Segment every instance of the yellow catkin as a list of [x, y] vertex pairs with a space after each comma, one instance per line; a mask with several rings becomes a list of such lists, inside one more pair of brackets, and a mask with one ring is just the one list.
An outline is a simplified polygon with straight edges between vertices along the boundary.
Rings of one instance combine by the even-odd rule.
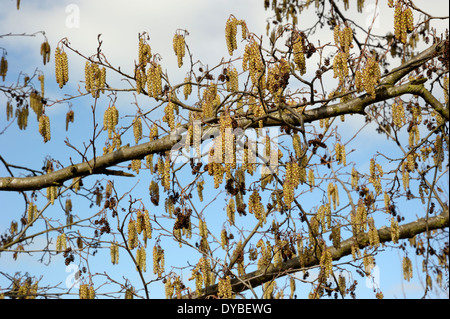
[[363, 88], [363, 79], [362, 72], [358, 70], [355, 73], [355, 82], [354, 84], [356, 89], [358, 93], [362, 92]]
[[304, 51], [303, 41], [302, 37], [298, 34], [293, 35], [293, 44], [292, 48], [294, 57], [294, 61], [296, 68], [300, 73], [302, 75], [306, 73], [306, 65]]
[[366, 92], [373, 98], [375, 98], [376, 94], [375, 89], [376, 85], [379, 83], [381, 75], [380, 67], [378, 62], [374, 56], [371, 56], [367, 59], [365, 68], [362, 75], [363, 79], [363, 86]]
[[230, 56], [234, 54], [233, 53], [237, 48], [237, 40], [236, 38], [237, 34], [237, 26], [241, 26], [242, 35], [242, 39], [246, 39], [247, 37], [247, 27], [245, 21], [241, 20], [237, 20], [234, 16], [230, 16], [226, 23], [225, 30], [225, 37], [228, 50]]
[[343, 30], [340, 33], [340, 41], [342, 50], [347, 54], [349, 54], [350, 50], [353, 46], [352, 42], [353, 40], [353, 31], [351, 27], [347, 26], [345, 26]]
[[406, 30], [404, 22], [404, 17], [402, 9], [402, 5], [399, 0], [398, 2], [397, 0], [394, 11], [394, 28], [395, 32], [394, 34], [397, 40], [401, 40], [404, 44], [406, 41]]
[[333, 183], [329, 183], [327, 190], [328, 197], [328, 201], [329, 203], [333, 203], [333, 209], [336, 210], [336, 207], [339, 206], [339, 194], [337, 185]]
[[203, 202], [203, 192], [205, 181], [203, 180], [197, 182], [197, 190], [200, 202]]
[[264, 61], [262, 61], [259, 44], [254, 39], [250, 39], [252, 40], [246, 45], [244, 52], [243, 61], [243, 70], [245, 71], [249, 70], [250, 77], [254, 86], [257, 87], [258, 85], [261, 89], [265, 89], [265, 79], [262, 75], [265, 69]]
[[369, 182], [373, 184], [375, 190], [377, 195], [381, 194], [382, 189], [381, 182], [381, 177], [384, 175], [381, 165], [377, 163], [375, 163], [375, 159], [372, 158], [370, 162], [370, 171]]
[[3, 55], [0, 62], [0, 76], [1, 76], [3, 81], [5, 81], [6, 76], [8, 71], [8, 62], [5, 56], [6, 55]]
[[146, 238], [151, 239], [152, 237], [152, 226], [150, 220], [149, 212], [146, 210], [144, 210], [144, 215], [143, 213], [144, 221], [144, 229], [146, 234]]
[[225, 250], [229, 243], [228, 237], [226, 229], [222, 229], [221, 234], [221, 245], [222, 249], [224, 249]]
[[320, 261], [320, 267], [321, 267], [324, 274], [324, 277], [327, 278], [332, 274], [332, 255], [330, 249], [329, 249], [326, 247], [324, 247], [322, 251], [322, 255]]
[[339, 51], [334, 58], [333, 63], [334, 78], [339, 78], [339, 85], [343, 85], [346, 77], [348, 76], [349, 72], [347, 63], [348, 55], [344, 53], [346, 52]]
[[108, 131], [108, 138], [111, 139], [114, 131], [115, 131], [115, 127], [118, 123], [119, 115], [119, 113], [114, 104], [106, 109], [104, 113], [103, 124], [103, 129]]
[[26, 129], [28, 122], [28, 118], [29, 112], [27, 107], [22, 107], [16, 109], [15, 115], [17, 119], [17, 123], [19, 127], [19, 129], [23, 130]]
[[304, 168], [300, 166], [297, 162], [286, 162], [286, 168], [285, 181], [283, 185], [283, 193], [286, 206], [290, 209], [292, 203], [294, 199], [294, 189], [297, 188], [301, 180], [303, 183], [303, 178], [306, 178], [306, 173], [304, 177], [303, 174]]
[[274, 298], [274, 294], [273, 294], [276, 287], [277, 286], [276, 281], [273, 280], [265, 283], [264, 282], [263, 289], [263, 298], [266, 299], [272, 299]]
[[290, 294], [289, 298], [292, 299], [293, 299], [295, 295], [296, 285], [295, 280], [293, 276], [291, 276], [289, 280], [290, 290]]
[[399, 237], [399, 227], [398, 222], [395, 218], [391, 218], [391, 225], [390, 229], [391, 233], [391, 236], [393, 243], [398, 243]]
[[133, 122], [133, 134], [135, 139], [135, 143], [138, 144], [139, 141], [142, 137], [142, 121], [140, 117], [136, 117]]
[[315, 177], [314, 172], [311, 168], [308, 173], [308, 182], [311, 188], [311, 192], [312, 191], [315, 185]]
[[170, 188], [170, 181], [171, 183], [170, 174], [171, 164], [170, 159], [170, 155], [167, 155], [162, 168], [163, 168], [162, 181], [162, 185], [167, 192]]
[[229, 54], [233, 56], [233, 51], [237, 49], [237, 42], [236, 38], [237, 32], [237, 20], [235, 17], [231, 16], [226, 22], [225, 33], [226, 42]]
[[346, 156], [345, 145], [342, 145], [338, 143], [336, 143], [335, 147], [336, 159], [338, 162], [338, 164], [341, 164], [346, 165]]
[[74, 121], [74, 112], [73, 110], [69, 110], [66, 114], [66, 131], [68, 131], [69, 125], [69, 123], [73, 123]]
[[261, 252], [261, 258], [257, 261], [258, 269], [263, 269], [268, 266], [270, 265], [272, 258], [272, 248], [269, 241], [266, 246], [263, 240], [261, 239], [257, 244], [257, 248], [260, 248]]
[[346, 293], [346, 278], [341, 273], [338, 278], [338, 285], [340, 293], [345, 297]]
[[190, 77], [186, 77], [184, 81], [185, 81], [185, 84], [183, 88], [183, 92], [185, 99], [186, 100], [187, 100], [189, 96], [192, 92], [192, 88], [191, 79]]
[[442, 164], [444, 161], [444, 156], [443, 141], [441, 135], [437, 135], [436, 138], [434, 145], [434, 152], [433, 159], [435, 166], [436, 164], [440, 172], [442, 169]]
[[134, 287], [128, 287], [127, 289], [126, 287], [125, 294], [125, 299], [134, 299], [135, 291]]
[[140, 159], [134, 159], [132, 160], [131, 161], [131, 167], [132, 171], [136, 172], [136, 174], [139, 174], [139, 172], [142, 166], [142, 163]]
[[65, 204], [64, 210], [66, 214], [68, 214], [72, 211], [73, 205], [72, 207], [72, 202], [70, 198], [67, 198]]
[[89, 299], [89, 291], [88, 284], [81, 284], [79, 288], [79, 298], [82, 299]]
[[9, 121], [13, 116], [13, 107], [12, 103], [9, 102], [11, 101], [7, 101], [6, 108], [6, 113], [7, 121]]
[[363, 262], [365, 268], [365, 272], [369, 275], [370, 275], [372, 270], [374, 266], [374, 259], [373, 255], [370, 254], [366, 251], [364, 251]]
[[407, 256], [404, 256], [402, 262], [402, 267], [404, 280], [410, 281], [410, 280], [413, 276], [412, 262], [411, 261]]
[[27, 221], [29, 224], [33, 222], [37, 216], [38, 211], [37, 207], [34, 203], [30, 203], [28, 206], [27, 213]]
[[[41, 97], [37, 91], [32, 91], [30, 94], [30, 100], [29, 105], [35, 113], [37, 116], [37, 120], [38, 118], [38, 121], [42, 114], [43, 110], [43, 106]], [[7, 105], [7, 116], [9, 117], [13, 117], [12, 106], [8, 101]], [[20, 117], [21, 115], [22, 114], [18, 114], [18, 108], [16, 111], [16, 116]], [[19, 117], [18, 119], [18, 123], [20, 121]], [[8, 110], [9, 107], [10, 110]], [[20, 124], [19, 127], [21, 126]]]
[[407, 156], [406, 167], [409, 172], [414, 172], [415, 170], [415, 154], [413, 153], [409, 153]]
[[296, 133], [292, 135], [292, 142], [295, 153], [297, 158], [299, 158], [303, 155], [301, 143], [300, 136]]
[[98, 80], [98, 86], [101, 90], [102, 94], [103, 93], [105, 92], [106, 80], [106, 69], [104, 66], [101, 70], [100, 68], [100, 74]]
[[100, 96], [100, 92], [103, 93], [105, 92], [106, 80], [106, 67], [100, 68], [97, 63], [91, 63], [88, 61], [86, 61], [85, 68], [85, 88], [87, 92], [91, 93], [92, 97], [97, 98]]
[[256, 189], [254, 189], [254, 190], [250, 196], [248, 205], [249, 213], [254, 214], [255, 217], [260, 220], [264, 222], [266, 221], [266, 213], [265, 215], [264, 207], [261, 202], [261, 197]]
[[224, 279], [220, 278], [219, 277], [218, 290], [218, 297], [222, 299], [228, 299], [232, 298], [232, 292], [231, 281], [229, 276], [226, 276]]
[[56, 251], [58, 252], [62, 252], [66, 250], [67, 248], [67, 244], [66, 237], [65, 233], [63, 233], [57, 237], [56, 246]]
[[95, 299], [95, 290], [93, 285], [89, 285], [88, 290], [88, 299]]
[[369, 240], [370, 246], [374, 247], [378, 247], [380, 243], [379, 239], [378, 232], [375, 226], [375, 222], [373, 218], [371, 216], [368, 221], [369, 227]]
[[353, 189], [356, 189], [358, 185], [359, 177], [359, 175], [356, 169], [353, 166], [351, 174], [351, 185]]
[[150, 141], [156, 140], [158, 137], [158, 126], [155, 124], [153, 124], [152, 129], [151, 127], [149, 137]]
[[44, 74], [42, 74], [38, 76], [38, 80], [40, 81], [41, 90], [41, 94], [40, 97], [44, 98], [45, 94], [45, 86], [44, 84], [45, 78]]
[[149, 68], [147, 72], [147, 87], [148, 95], [154, 98], [158, 98], [162, 93], [162, 69], [160, 64], [155, 63], [151, 63]]
[[405, 121], [405, 111], [403, 106], [403, 102], [401, 100], [397, 102], [394, 102], [392, 105], [392, 112], [393, 124], [398, 128], [402, 127], [404, 125]]
[[48, 116], [44, 114], [39, 117], [39, 132], [44, 139], [44, 143], [46, 143], [51, 140], [50, 127], [50, 121]]
[[136, 222], [133, 220], [131, 218], [128, 224], [128, 241], [127, 239], [128, 248], [132, 250], [138, 246], [138, 236], [136, 226]]
[[146, 272], [146, 251], [144, 247], [141, 247], [137, 249], [136, 254], [136, 264], [142, 272]]
[[224, 171], [225, 171], [223, 165], [220, 163], [213, 162], [212, 165], [210, 164], [213, 169], [214, 181], [214, 188], [217, 189], [223, 181]]
[[341, 227], [338, 223], [337, 225], [333, 226], [331, 230], [331, 237], [334, 249], [340, 249], [341, 245]]
[[56, 80], [59, 85], [60, 89], [61, 88], [67, 83], [69, 79], [68, 66], [68, 60], [66, 52], [61, 49], [60, 47], [57, 47], [55, 51], [55, 70]]
[[390, 195], [386, 192], [384, 192], [384, 201], [386, 212], [386, 213], [390, 213]]
[[218, 86], [214, 83], [210, 85], [203, 91], [203, 95], [201, 103], [202, 109], [202, 117], [204, 118], [208, 118], [213, 116], [213, 113], [216, 108], [216, 107], [220, 105], [220, 97], [218, 93], [217, 87]]
[[233, 197], [231, 197], [227, 206], [227, 214], [228, 220], [231, 226], [235, 224], [235, 214], [236, 208], [235, 201]]
[[150, 45], [146, 42], [145, 36], [141, 36], [139, 39], [138, 51], [139, 65], [137, 65], [141, 68], [145, 68], [145, 66], [149, 63], [151, 58], [152, 58], [152, 54]]
[[420, 134], [419, 129], [417, 125], [413, 125], [415, 126], [412, 126], [409, 132], [409, 146], [412, 148], [419, 142], [420, 138]]
[[53, 206], [54, 204], [54, 202], [57, 197], [58, 193], [58, 190], [56, 186], [51, 186], [47, 188], [47, 192], [46, 194], [48, 199]]
[[173, 278], [169, 277], [165, 280], [165, 295], [166, 299], [172, 299], [174, 294], [175, 288], [174, 284], [172, 283], [172, 279]]
[[238, 91], [239, 87], [238, 72], [236, 68], [232, 66], [231, 65], [229, 69], [228, 67], [227, 76], [226, 86], [228, 92], [234, 92]]
[[359, 247], [357, 243], [355, 241], [352, 245], [351, 249], [352, 255], [353, 260], [356, 260], [361, 257], [361, 255]]
[[113, 242], [110, 247], [110, 253], [111, 261], [113, 265], [118, 264], [119, 260], [119, 247], [117, 243], [118, 242]]
[[175, 116], [174, 112], [175, 110], [175, 106], [173, 102], [171, 101], [169, 101], [164, 109], [164, 115], [162, 119], [163, 121], [167, 123], [171, 131], [175, 129]]
[[178, 67], [181, 67], [183, 64], [183, 59], [185, 55], [185, 41], [184, 36], [183, 36], [179, 34], [175, 34], [173, 40], [173, 49], [177, 57], [178, 65]]
[[402, 167], [401, 174], [402, 172], [402, 177], [403, 187], [406, 192], [409, 188], [409, 180], [410, 182], [409, 172], [407, 168], [407, 163], [405, 162], [403, 162]]
[[449, 77], [444, 75], [443, 82], [444, 100], [446, 105], [449, 105]]
[[93, 71], [93, 70], [91, 67], [91, 63], [88, 61], [86, 61], [85, 64], [85, 88], [87, 92], [91, 92], [92, 86], [93, 88], [94, 83], [92, 83], [94, 78]]
[[208, 234], [207, 226], [205, 221], [201, 219], [199, 219], [199, 227], [198, 225], [199, 233], [200, 237], [205, 238], [207, 238]]
[[135, 71], [136, 88], [136, 92], [138, 95], [142, 93], [143, 89], [144, 89], [147, 82], [147, 75], [144, 68], [136, 66]]
[[153, 273], [158, 275], [158, 277], [161, 277], [164, 271], [165, 264], [164, 257], [164, 251], [159, 245], [155, 245], [153, 249]]

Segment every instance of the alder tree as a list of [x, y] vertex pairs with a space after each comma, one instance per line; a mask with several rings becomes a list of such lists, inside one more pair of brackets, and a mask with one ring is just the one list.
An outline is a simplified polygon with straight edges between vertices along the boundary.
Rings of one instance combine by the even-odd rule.
[[[122, 66], [110, 64], [100, 34], [93, 52], [82, 52], [66, 38], [50, 44], [43, 31], [32, 34], [0, 34], [1, 73], [0, 92], [5, 103], [0, 119], [0, 192], [20, 197], [17, 211], [0, 210], [11, 222], [1, 226], [0, 258], [11, 255], [17, 264], [25, 254], [43, 262], [42, 269], [34, 268], [35, 273], [0, 273], [9, 284], [0, 288], [1, 298], [154, 298], [156, 289], [167, 298], [296, 298], [300, 290], [310, 298], [358, 298], [356, 286], [370, 277], [378, 259], [389, 253], [401, 256], [404, 281], [422, 277], [424, 298], [435, 288], [448, 292], [449, 73], [449, 31], [433, 27], [435, 22], [448, 21], [448, 16], [434, 16], [410, 0], [377, 1], [377, 5], [391, 11], [394, 20], [381, 20], [391, 28], [387, 34], [377, 34], [375, 11], [366, 24], [357, 22], [366, 5], [365, 1], [313, 0], [263, 1], [260, 5], [273, 12], [264, 35], [255, 34], [244, 18], [232, 15], [223, 24], [223, 40], [229, 50], [211, 61], [198, 61], [195, 48], [189, 46], [190, 30], [174, 29], [172, 57], [163, 57], [152, 48], [152, 30], [144, 30], [136, 36], [136, 55], [129, 58], [135, 72], [127, 73]], [[30, 36], [43, 38], [40, 50], [43, 64], [54, 63], [54, 74], [43, 74], [38, 65], [34, 74], [19, 73], [19, 78], [9, 77], [8, 47], [2, 47], [2, 40], [13, 37], [17, 42], [29, 40]], [[66, 138], [46, 150], [65, 150], [66, 155], [36, 154], [32, 168], [9, 160], [11, 155], [29, 147], [2, 148], [3, 141], [16, 138], [10, 133], [17, 124], [22, 135], [39, 136], [41, 145], [50, 145], [55, 135]], [[79, 287], [72, 289], [62, 283], [51, 286], [46, 282], [45, 262], [78, 265]], [[85, 78], [77, 82], [78, 92], [57, 100], [45, 92], [44, 84], [53, 81], [63, 93], [71, 81], [70, 59], [84, 62]], [[176, 64], [185, 81], [173, 84], [164, 64]], [[66, 130], [54, 130], [56, 121], [64, 121], [58, 113], [52, 119], [51, 109], [64, 110]], [[71, 136], [88, 129], [93, 131], [83, 143], [71, 144]], [[382, 286], [373, 288], [373, 297], [383, 298]], [[84, 119], [77, 116], [81, 108], [91, 110]], [[135, 99], [132, 111], [121, 101]], [[315, 16], [313, 25], [305, 25], [306, 16]], [[103, 271], [105, 264], [114, 264], [113, 270]], [[107, 81], [113, 76], [120, 77], [122, 82]], [[421, 269], [412, 269], [413, 261], [421, 265]], [[132, 272], [139, 280], [131, 281]]]

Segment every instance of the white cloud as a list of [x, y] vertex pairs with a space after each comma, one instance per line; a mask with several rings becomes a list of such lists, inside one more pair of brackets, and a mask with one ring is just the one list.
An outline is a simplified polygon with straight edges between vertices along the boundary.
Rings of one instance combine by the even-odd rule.
[[[20, 11], [11, 8], [0, 20], [1, 29], [19, 33], [25, 32], [29, 33], [44, 30], [54, 50], [59, 40], [66, 37], [74, 48], [87, 55], [95, 54], [97, 47], [97, 35], [102, 34], [103, 43], [102, 48], [108, 59], [114, 66], [120, 66], [128, 72], [133, 70], [134, 61], [137, 57], [138, 34], [147, 31], [150, 36], [150, 44], [154, 53], [159, 53], [163, 58], [162, 63], [164, 68], [176, 71], [176, 59], [172, 47], [172, 39], [176, 29], [186, 29], [189, 33], [187, 42], [196, 60], [200, 59], [211, 66], [219, 63], [222, 57], [227, 55], [224, 33], [226, 21], [230, 14], [235, 14], [238, 18], [246, 20], [250, 28], [258, 34], [264, 34], [266, 13], [260, 0], [242, 1], [220, 1], [198, 0], [193, 1], [177, 0], [162, 1], [114, 0], [99, 0], [95, 1], [79, 0], [75, 1], [42, 2], [24, 3]], [[29, 49], [32, 45], [36, 51], [36, 41], [17, 41], [16, 45], [24, 45], [23, 49]], [[83, 67], [78, 67], [76, 72], [82, 75]], [[38, 61], [29, 61], [30, 65]]]

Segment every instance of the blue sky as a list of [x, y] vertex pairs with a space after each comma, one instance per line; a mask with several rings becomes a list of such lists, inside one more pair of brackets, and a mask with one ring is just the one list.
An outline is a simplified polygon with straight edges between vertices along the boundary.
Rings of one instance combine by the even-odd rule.
[[[228, 58], [224, 34], [225, 23], [230, 14], [245, 20], [250, 30], [258, 35], [265, 35], [267, 13], [264, 9], [262, 0], [233, 1], [210, 1], [206, 0], [184, 1], [179, 0], [161, 1], [146, 1], [128, 0], [125, 6], [121, 0], [103, 1], [22, 1], [20, 12], [15, 9], [15, 1], [3, 1], [0, 16], [0, 33], [32, 33], [43, 30], [52, 47], [52, 53], [58, 41], [66, 37], [74, 48], [87, 55], [96, 54], [97, 35], [101, 34], [103, 52], [111, 63], [130, 74], [137, 56], [137, 34], [145, 31], [149, 32], [151, 49], [162, 56], [161, 63], [169, 75], [171, 83], [178, 83], [184, 79], [187, 69], [178, 70], [172, 47], [172, 36], [178, 28], [188, 30], [187, 42], [195, 58], [212, 68], [224, 57]], [[0, 153], [8, 162], [40, 169], [47, 154], [67, 165], [69, 156], [75, 163], [80, 161], [80, 156], [63, 144], [67, 136], [72, 144], [80, 149], [91, 138], [93, 125], [91, 110], [92, 98], [75, 99], [74, 105], [58, 104], [47, 111], [51, 119], [52, 141], [43, 145], [33, 114], [29, 118], [29, 129], [21, 132], [14, 123], [0, 138]], [[37, 65], [45, 74], [46, 96], [56, 99], [64, 98], [64, 94], [76, 94], [80, 83], [84, 78], [84, 61], [69, 52], [70, 81], [63, 91], [55, 84], [53, 59], [47, 66], [42, 65], [38, 47], [44, 38], [39, 34], [34, 37], [6, 37], [0, 39], [0, 46], [8, 50], [9, 69], [7, 82], [17, 81], [19, 70], [32, 75]], [[386, 298], [421, 297], [423, 278], [414, 277], [410, 283], [402, 280], [401, 266], [402, 254], [386, 246], [386, 252], [377, 257], [380, 287]], [[50, 277], [43, 280], [50, 285], [65, 282], [72, 272], [65, 267], [62, 256], [52, 257], [52, 263], [41, 270], [42, 264], [36, 261], [37, 258], [24, 255], [14, 262], [10, 255], [3, 253], [0, 257], [0, 270], [11, 273], [15, 271], [36, 271]], [[348, 147], [356, 149], [357, 153], [348, 159], [357, 163], [358, 167], [367, 170], [373, 150], [383, 151], [385, 137], [374, 133], [374, 125], [369, 125]], [[112, 273], [118, 281], [124, 276], [140, 287], [135, 269], [124, 252], [121, 253], [119, 266], [110, 265], [109, 249], [100, 252], [88, 262], [94, 273], [103, 272]], [[24, 204], [21, 195], [0, 192], [0, 234], [7, 228], [11, 215], [23, 211]], [[137, 179], [122, 181], [119, 191], [127, 192], [138, 183], [133, 192], [134, 197], [148, 199], [148, 186], [151, 176], [146, 170]], [[179, 249], [177, 243], [165, 239], [166, 265], [181, 265], [185, 259], [195, 263], [199, 260], [192, 260], [189, 250]], [[214, 214], [223, 213], [223, 193], [215, 205], [208, 206], [204, 213], [208, 223], [215, 234], [220, 234], [221, 224], [214, 223]], [[133, 116], [136, 112], [133, 97], [127, 93], [118, 93], [119, 114]], [[375, 33], [384, 34], [386, 26], [392, 23], [392, 10], [383, 10], [380, 15], [380, 21], [375, 24]], [[345, 134], [361, 126], [363, 118], [355, 116], [347, 119], [345, 123], [348, 130], [340, 130], [343, 140], [347, 141], [352, 136]], [[358, 287], [359, 297], [374, 297], [370, 284], [362, 280]], [[65, 132], [65, 115], [70, 105], [75, 112], [75, 123], [70, 125], [69, 132]], [[432, 0], [433, 5], [427, 5], [427, 12], [439, 14], [447, 2]], [[104, 97], [98, 101], [97, 120], [101, 122], [103, 111], [108, 105], [109, 99]], [[368, 6], [363, 14], [353, 18], [359, 21], [371, 21], [374, 6]], [[87, 201], [80, 200], [73, 204], [78, 215], [90, 209]], [[163, 297], [159, 282], [151, 285], [151, 298]], [[110, 75], [107, 81], [115, 86], [127, 87], [119, 77]], [[301, 16], [300, 27], [313, 24], [312, 16]], [[59, 219], [62, 213], [56, 205], [46, 213]], [[147, 278], [152, 279], [150, 248], [147, 257]], [[7, 124], [4, 113], [0, 107], [0, 131]], [[141, 106], [153, 107], [152, 101], [137, 97]], [[242, 218], [241, 222], [251, 230], [254, 220]], [[324, 32], [315, 37], [325, 42], [329, 33]], [[86, 184], [93, 182], [106, 176], [97, 176], [86, 179]], [[214, 198], [217, 193], [206, 194], [204, 203]], [[0, 94], [0, 105], [6, 105], [6, 98]], [[1, 164], [0, 176], [6, 176], [7, 172]], [[190, 271], [184, 270], [184, 279], [190, 278]], [[34, 243], [38, 248], [43, 242], [38, 238]], [[6, 283], [0, 276], [0, 287]], [[415, 1], [418, 6], [427, 1]], [[154, 210], [164, 209], [162, 204]], [[359, 143], [368, 139], [371, 143]], [[131, 132], [127, 135], [132, 143]], [[405, 205], [405, 211], [412, 207]], [[148, 208], [155, 209], [148, 203]]]

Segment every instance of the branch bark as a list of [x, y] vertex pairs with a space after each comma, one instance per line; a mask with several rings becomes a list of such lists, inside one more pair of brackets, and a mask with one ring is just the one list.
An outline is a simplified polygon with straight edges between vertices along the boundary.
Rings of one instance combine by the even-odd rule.
[[[304, 110], [299, 117], [287, 112], [280, 114], [275, 112], [264, 120], [264, 126], [278, 126], [287, 123], [297, 126], [304, 124], [298, 119], [301, 115], [304, 123], [310, 123], [321, 119], [334, 117], [347, 114], [365, 114], [365, 106], [405, 94], [412, 94], [419, 95], [437, 111], [448, 120], [449, 118], [448, 110], [421, 84], [408, 83], [397, 86], [394, 85], [406, 75], [431, 59], [443, 53], [444, 43], [438, 42], [391, 72], [386, 76], [377, 88], [375, 97], [365, 94], [352, 99], [346, 102], [323, 106], [312, 109]], [[97, 174], [107, 174], [112, 172], [106, 168], [134, 159], [143, 158], [147, 155], [169, 151], [180, 140], [181, 135], [176, 132], [172, 133], [160, 139], [131, 147], [125, 147], [115, 152], [97, 157], [88, 162], [72, 165], [63, 169], [44, 175], [19, 178], [13, 177], [0, 177], [0, 191], [22, 191], [42, 189], [51, 186], [60, 186], [66, 181], [74, 178]], [[237, 121], [240, 128], [252, 126], [257, 128], [257, 122], [244, 118]]]
[[[70, 180], [76, 177], [84, 177], [89, 175], [102, 174], [111, 175], [112, 171], [106, 168], [134, 159], [143, 158], [149, 154], [164, 152], [171, 149], [178, 141], [179, 134], [170, 134], [158, 140], [153, 141], [130, 147], [123, 147], [119, 150], [96, 158], [89, 161], [69, 166], [57, 171], [52, 172], [45, 175], [19, 178], [12, 177], [0, 178], [0, 191], [21, 191], [41, 189], [52, 186], [61, 186], [65, 181]], [[113, 174], [120, 175], [117, 171]], [[126, 176], [126, 174], [121, 175]]]

